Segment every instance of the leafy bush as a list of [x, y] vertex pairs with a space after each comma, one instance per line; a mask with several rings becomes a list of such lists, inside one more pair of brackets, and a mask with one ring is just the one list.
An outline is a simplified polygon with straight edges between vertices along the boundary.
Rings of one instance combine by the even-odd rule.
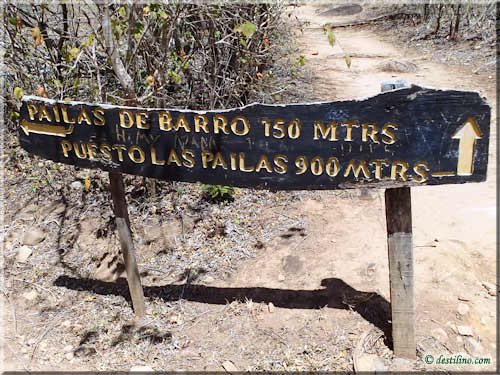
[[236, 190], [234, 187], [219, 185], [202, 185], [202, 189], [205, 193], [206, 197], [214, 201], [233, 201]]
[[169, 2], [162, 4], [107, 4], [99, 2], [15, 2], [6, 4], [4, 16], [5, 38], [0, 42], [5, 52], [6, 86], [11, 88], [4, 93], [9, 109], [14, 112], [19, 104], [18, 98], [21, 92], [57, 99], [71, 98], [85, 101], [160, 107], [176, 107], [196, 109], [227, 108], [246, 104], [262, 82], [267, 67], [278, 57], [279, 36], [284, 23], [280, 20], [281, 7], [275, 4], [240, 4], [232, 3], [196, 4]]

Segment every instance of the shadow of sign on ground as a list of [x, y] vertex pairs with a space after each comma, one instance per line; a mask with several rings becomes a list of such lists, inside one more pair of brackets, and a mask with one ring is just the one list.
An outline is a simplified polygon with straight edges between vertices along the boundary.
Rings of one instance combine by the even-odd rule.
[[[350, 309], [357, 312], [365, 319], [376, 326], [384, 333], [386, 345], [392, 346], [391, 337], [391, 310], [390, 303], [382, 296], [373, 292], [366, 292], [357, 290], [338, 278], [329, 278], [321, 280], [322, 289], [308, 290], [300, 290], [259, 287], [216, 287], [197, 284], [170, 284], [158, 286], [144, 286], [144, 295], [149, 298], [160, 298], [166, 302], [182, 300], [211, 304], [225, 305], [234, 301], [243, 302], [250, 300], [257, 303], [271, 303], [277, 307], [292, 309], [320, 309], [325, 307], [337, 309]], [[58, 277], [54, 282], [54, 286], [63, 287], [78, 291], [86, 291], [102, 295], [112, 295], [121, 296], [131, 303], [130, 295], [125, 279], [118, 279], [115, 283], [92, 279], [77, 278], [63, 275]]]

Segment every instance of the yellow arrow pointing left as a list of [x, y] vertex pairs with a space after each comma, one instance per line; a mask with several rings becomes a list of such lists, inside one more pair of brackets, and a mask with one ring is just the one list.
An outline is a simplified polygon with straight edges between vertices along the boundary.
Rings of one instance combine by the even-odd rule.
[[74, 129], [74, 125], [70, 125], [67, 129], [63, 126], [57, 125], [48, 125], [26, 121], [27, 120], [22, 120], [20, 125], [26, 135], [29, 135], [29, 133], [33, 133], [63, 137], [67, 135], [72, 133]]

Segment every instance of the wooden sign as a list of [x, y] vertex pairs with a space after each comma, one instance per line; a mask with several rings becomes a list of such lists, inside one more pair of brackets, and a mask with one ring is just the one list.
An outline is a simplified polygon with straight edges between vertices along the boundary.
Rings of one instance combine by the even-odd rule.
[[446, 91], [412, 86], [408, 88], [386, 92], [367, 99], [324, 103], [277, 105], [252, 104], [241, 108], [226, 110], [198, 111], [174, 109], [151, 109], [58, 101], [35, 97], [23, 97], [20, 124], [20, 144], [30, 153], [52, 160], [87, 168], [95, 168], [169, 180], [272, 189], [333, 189], [357, 187], [384, 187], [447, 184], [484, 181], [486, 177], [490, 126], [490, 108], [477, 92]]

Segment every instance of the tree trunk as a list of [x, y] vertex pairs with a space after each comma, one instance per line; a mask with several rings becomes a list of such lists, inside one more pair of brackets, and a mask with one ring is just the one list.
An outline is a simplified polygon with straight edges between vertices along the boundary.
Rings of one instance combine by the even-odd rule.
[[124, 66], [119, 54], [118, 45], [116, 44], [112, 30], [111, 19], [109, 12], [109, 6], [105, 4], [101, 7], [102, 17], [102, 25], [103, 35], [105, 40], [107, 52], [112, 64], [113, 69], [120, 83], [130, 100], [136, 100], [136, 96], [134, 82]]
[[440, 24], [442, 13], [442, 9], [443, 5], [441, 4], [439, 4], [438, 8], [438, 12], [436, 22], [436, 27], [434, 33], [435, 34], [437, 34], [440, 28]]
[[454, 38], [456, 39], [458, 36], [460, 21], [460, 10], [461, 4], [457, 4], [455, 20], [454, 31]]

